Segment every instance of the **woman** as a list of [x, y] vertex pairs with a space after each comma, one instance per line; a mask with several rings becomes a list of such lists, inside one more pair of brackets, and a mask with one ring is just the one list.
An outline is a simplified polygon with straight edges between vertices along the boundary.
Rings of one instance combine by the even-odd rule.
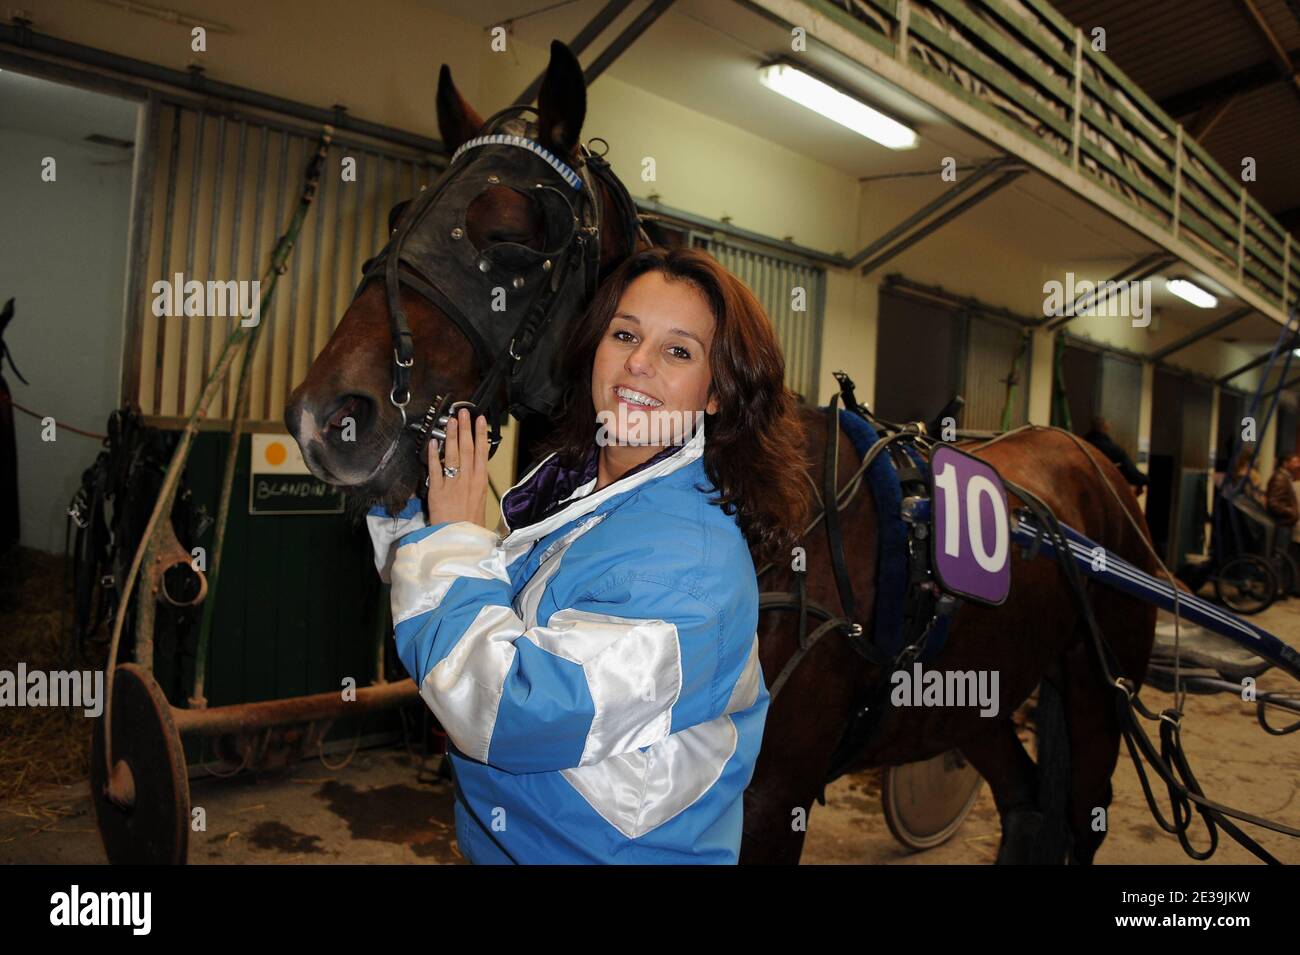
[[449, 424], [442, 463], [431, 447], [427, 528], [414, 498], [396, 521], [378, 508], [369, 518], [381, 572], [391, 563], [392, 603], [398, 653], [447, 733], [457, 787], [456, 828], [461, 853], [475, 863], [735, 863], [740, 847], [743, 792], [753, 773], [769, 699], [758, 659], [755, 561], [789, 554], [808, 512], [802, 431], [771, 325], [750, 291], [704, 252], [653, 248], [630, 257], [602, 286], [571, 338], [563, 380], [571, 383], [550, 453], [503, 497], [501, 535], [480, 526], [486, 500], [487, 424], [462, 415]]

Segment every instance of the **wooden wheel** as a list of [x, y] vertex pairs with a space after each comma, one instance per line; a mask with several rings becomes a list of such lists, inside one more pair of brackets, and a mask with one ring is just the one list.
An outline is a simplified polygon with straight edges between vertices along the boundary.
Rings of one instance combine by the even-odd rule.
[[886, 821], [892, 834], [903, 846], [918, 851], [932, 848], [947, 841], [962, 824], [977, 799], [982, 782], [980, 775], [956, 749], [928, 760], [885, 768], [882, 781], [882, 802]]
[[104, 760], [104, 717], [94, 720], [90, 772], [91, 802], [97, 824], [110, 864], [183, 864], [187, 858], [190, 803], [186, 760], [168, 701], [151, 674], [135, 663], [120, 664], [114, 675], [112, 707], [112, 750], [114, 765], [111, 780]]

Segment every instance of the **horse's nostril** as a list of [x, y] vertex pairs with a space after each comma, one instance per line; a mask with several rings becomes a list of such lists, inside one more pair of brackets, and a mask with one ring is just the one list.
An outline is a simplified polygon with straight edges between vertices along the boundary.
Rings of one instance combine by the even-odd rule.
[[345, 440], [349, 440], [368, 425], [373, 413], [373, 401], [365, 396], [353, 394], [344, 396], [326, 421], [324, 431], [327, 435], [336, 432]]

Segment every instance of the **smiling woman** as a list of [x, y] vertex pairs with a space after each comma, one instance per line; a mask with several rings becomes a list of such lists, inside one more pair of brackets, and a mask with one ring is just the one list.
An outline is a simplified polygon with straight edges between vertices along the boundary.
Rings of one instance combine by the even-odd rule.
[[[714, 503], [735, 518], [759, 564], [789, 550], [808, 507], [803, 428], [796, 411], [796, 398], [784, 385], [784, 358], [767, 316], [751, 291], [707, 253], [698, 250], [654, 248], [630, 257], [604, 284], [571, 337], [560, 378], [570, 383], [560, 421], [547, 447], [573, 466], [591, 452], [591, 421], [639, 423], [640, 407], [659, 414], [690, 412], [710, 432], [703, 454], [705, 472], [719, 493]], [[657, 454], [664, 453], [661, 446], [636, 443], [629, 430], [607, 427], [597, 434], [600, 487]]]
[[[427, 527], [416, 498], [396, 518], [377, 507], [369, 518], [379, 569], [391, 579], [396, 644], [401, 658], [447, 733], [457, 786], [457, 833], [461, 851], [473, 862], [736, 862], [740, 848], [744, 790], [753, 775], [769, 701], [758, 653], [755, 563], [789, 548], [808, 513], [801, 429], [771, 326], [752, 294], [705, 252], [652, 248], [630, 257], [610, 276], [574, 329], [566, 356], [564, 412], [552, 451], [503, 497], [500, 535], [482, 527], [486, 429], [466, 414], [448, 428], [442, 466], [431, 456]], [[675, 442], [646, 440], [644, 417], [671, 414], [691, 423]]]

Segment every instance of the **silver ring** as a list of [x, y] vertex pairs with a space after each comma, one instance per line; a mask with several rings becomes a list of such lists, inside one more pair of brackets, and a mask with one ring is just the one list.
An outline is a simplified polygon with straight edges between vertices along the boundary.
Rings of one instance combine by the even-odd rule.
[[455, 478], [459, 472], [459, 468], [444, 466], [443, 471], [444, 477], [449, 478]]

